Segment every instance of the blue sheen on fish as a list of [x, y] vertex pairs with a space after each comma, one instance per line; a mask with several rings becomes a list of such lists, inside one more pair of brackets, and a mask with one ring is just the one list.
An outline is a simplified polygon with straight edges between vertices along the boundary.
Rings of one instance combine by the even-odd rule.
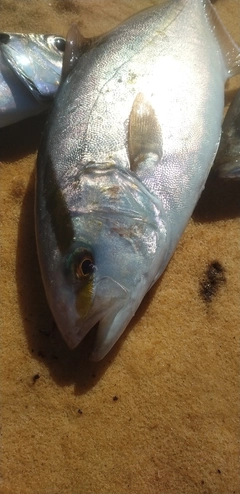
[[70, 72], [64, 69], [65, 79], [56, 97], [44, 134], [38, 158], [36, 189], [36, 230], [38, 253], [43, 280], [49, 304], [59, 329], [70, 348], [76, 347], [92, 327], [98, 323], [95, 345], [91, 355], [92, 360], [101, 360], [116, 342], [132, 318], [146, 293], [163, 272], [173, 253], [190, 217], [203, 188], [213, 162], [219, 144], [224, 103], [224, 86], [227, 79], [239, 71], [239, 50], [221, 24], [209, 1], [171, 0], [164, 4], [152, 7], [137, 14], [91, 44], [83, 40], [79, 58]]
[[21, 120], [40, 113], [48, 108], [52, 100], [55, 95], [59, 85], [62, 67], [62, 60], [65, 47], [65, 39], [56, 35], [24, 34], [0, 33], [0, 127], [6, 126]]

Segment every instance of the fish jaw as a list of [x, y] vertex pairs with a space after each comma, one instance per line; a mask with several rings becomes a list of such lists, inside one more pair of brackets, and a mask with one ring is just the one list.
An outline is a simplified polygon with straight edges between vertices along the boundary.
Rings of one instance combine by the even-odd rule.
[[129, 295], [127, 290], [112, 279], [107, 277], [100, 280], [95, 288], [90, 310], [84, 316], [79, 305], [79, 294], [74, 290], [72, 286], [66, 285], [66, 280], [59, 274], [57, 277], [57, 289], [50, 304], [55, 321], [65, 341], [70, 349], [74, 349], [91, 329], [95, 325], [106, 318], [106, 314], [111, 317], [115, 317], [121, 309], [128, 301]]
[[1, 53], [6, 62], [14, 73], [27, 88], [36, 100], [42, 102], [47, 102], [52, 100], [58, 88], [61, 74], [63, 54], [65, 45], [65, 39], [60, 36], [53, 35], [0, 33], [0, 45]]
[[[118, 309], [118, 311], [110, 310], [103, 316], [99, 322], [97, 332], [94, 343], [94, 347], [90, 355], [90, 360], [95, 361], [99, 361], [104, 358], [114, 345], [123, 333], [126, 328], [133, 317], [138, 307], [135, 300], [134, 300], [129, 296], [125, 301], [124, 305], [120, 306]], [[138, 296], [144, 297], [145, 293], [145, 288], [143, 284], [143, 293], [141, 294], [139, 285], [138, 289]]]
[[65, 42], [64, 38], [53, 35], [45, 35], [0, 33], [0, 85], [1, 89], [0, 98], [0, 127], [4, 127], [47, 110], [57, 90], [59, 84], [61, 72], [63, 51]]
[[0, 95], [0, 128], [10, 125], [18, 121], [33, 116], [43, 111], [49, 106], [42, 103], [40, 103], [35, 99], [27, 88], [19, 79], [4, 59], [0, 50], [0, 86], [1, 90]]
[[[59, 204], [62, 238], [59, 234], [54, 202], [52, 198], [55, 194], [52, 189], [45, 198], [46, 209], [39, 203], [36, 207], [36, 229], [39, 260], [48, 301], [57, 325], [64, 339], [70, 348], [76, 347], [95, 324], [100, 323], [91, 359], [100, 360], [106, 355], [121, 335], [136, 311], [146, 293], [165, 267], [168, 250], [168, 229], [161, 202], [150, 194], [133, 173], [122, 170], [112, 165], [88, 164], [79, 178], [77, 187], [70, 187], [71, 193], [67, 200], [67, 192], [64, 198], [68, 212], [64, 218], [63, 209]], [[41, 190], [37, 188], [37, 202], [41, 199]], [[43, 213], [44, 221], [38, 216]], [[65, 244], [67, 236], [69, 241]], [[68, 233], [69, 223], [71, 227]]]

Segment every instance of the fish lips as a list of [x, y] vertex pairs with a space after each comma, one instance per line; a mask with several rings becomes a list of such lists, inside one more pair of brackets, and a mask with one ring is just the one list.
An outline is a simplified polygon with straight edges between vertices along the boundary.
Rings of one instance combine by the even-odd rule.
[[[102, 277], [95, 286], [92, 302], [87, 314], [82, 315], [77, 302], [78, 294], [65, 285], [55, 284], [58, 287], [53, 298], [50, 302], [51, 309], [57, 326], [69, 348], [74, 349], [83, 339], [90, 330], [99, 322], [99, 326], [93, 352], [90, 356], [91, 360], [99, 360], [103, 358], [110, 348], [105, 350], [106, 342], [108, 339], [108, 334], [114, 321], [125, 306], [129, 306], [130, 295], [128, 290], [110, 277]], [[116, 338], [113, 343], [111, 338], [111, 348], [119, 336], [119, 331], [116, 330]], [[116, 326], [122, 325], [122, 321]], [[122, 331], [126, 328], [126, 322]]]

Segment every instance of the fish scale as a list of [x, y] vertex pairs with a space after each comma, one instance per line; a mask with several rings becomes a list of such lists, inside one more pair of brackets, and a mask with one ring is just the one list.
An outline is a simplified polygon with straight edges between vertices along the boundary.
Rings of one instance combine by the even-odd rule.
[[[92, 358], [98, 360], [104, 357], [120, 336], [133, 316], [146, 293], [163, 272], [192, 213], [209, 173], [219, 144], [224, 103], [224, 86], [226, 81], [239, 67], [239, 52], [220, 23], [211, 4], [206, 1], [172, 0], [162, 5], [152, 7], [141, 12], [91, 44], [83, 40], [78, 61], [68, 74], [65, 61], [65, 79], [58, 93], [45, 130], [38, 158], [36, 192], [36, 230], [39, 259], [47, 297], [55, 320], [65, 340], [72, 349], [97, 322], [98, 328]], [[74, 31], [70, 30], [69, 43], [74, 47]]]

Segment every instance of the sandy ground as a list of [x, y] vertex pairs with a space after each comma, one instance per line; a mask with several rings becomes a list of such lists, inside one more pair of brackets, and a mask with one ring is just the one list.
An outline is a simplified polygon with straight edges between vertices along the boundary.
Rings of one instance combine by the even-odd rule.
[[[0, 130], [1, 208], [1, 371], [0, 375], [1, 407], [1, 494], [208, 494], [240, 494], [239, 447], [240, 432], [239, 425], [239, 331], [240, 325], [239, 292], [240, 184], [210, 179], [166, 272], [146, 297], [130, 326], [116, 346], [104, 360], [97, 364], [88, 362], [87, 357], [94, 336], [91, 332], [75, 351], [68, 350], [54, 324], [46, 302], [37, 261], [34, 232], [34, 170], [36, 154], [44, 123], [43, 116]], [[25, 32], [54, 32], [65, 35], [70, 22], [77, 20], [85, 36], [96, 35], [114, 26], [132, 13], [156, 2], [144, 0], [34, 0], [22, 2], [0, 0], [1, 30]], [[226, 25], [236, 40], [240, 42], [240, 0], [218, 0], [215, 4]], [[230, 101], [240, 81], [235, 77], [227, 87], [226, 102]], [[214, 293], [209, 297], [209, 285]]]

